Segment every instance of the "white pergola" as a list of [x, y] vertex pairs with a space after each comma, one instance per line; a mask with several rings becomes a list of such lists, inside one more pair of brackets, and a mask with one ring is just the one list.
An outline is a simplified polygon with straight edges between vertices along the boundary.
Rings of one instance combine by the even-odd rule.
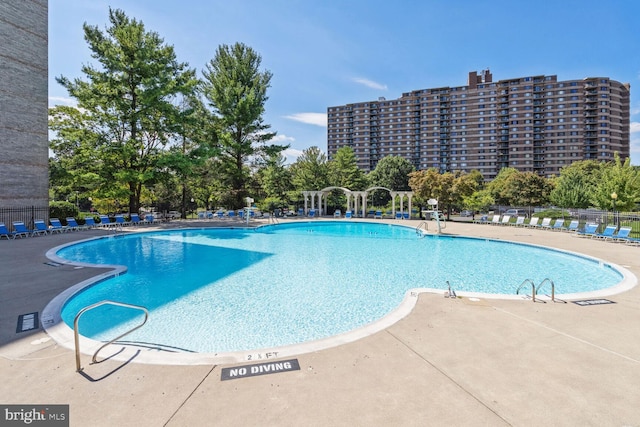
[[400, 213], [404, 214], [404, 200], [406, 197], [408, 204], [407, 212], [411, 213], [412, 207], [412, 200], [414, 193], [411, 191], [396, 191], [383, 187], [372, 187], [362, 191], [353, 191], [343, 187], [332, 186], [319, 190], [302, 191], [304, 198], [304, 211], [306, 215], [311, 210], [320, 209], [320, 215], [327, 215], [327, 194], [334, 190], [340, 190], [345, 193], [347, 200], [347, 210], [351, 210], [356, 217], [361, 210], [362, 217], [366, 217], [366, 213], [367, 199], [370, 192], [377, 190], [384, 190], [389, 192], [392, 198], [392, 214], [394, 218], [396, 214], [396, 198], [399, 198]]

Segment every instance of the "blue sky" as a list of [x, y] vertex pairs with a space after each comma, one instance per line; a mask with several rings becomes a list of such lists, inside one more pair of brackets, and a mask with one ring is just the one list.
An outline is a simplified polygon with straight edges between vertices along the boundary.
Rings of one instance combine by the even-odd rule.
[[167, 0], [49, 0], [49, 105], [70, 103], [68, 94], [55, 80], [56, 76], [81, 77], [80, 67], [87, 63], [98, 65], [92, 58], [83, 37], [83, 22], [106, 29], [109, 7], [121, 9], [130, 17], [142, 21], [148, 31], [155, 31], [175, 48], [178, 60], [189, 63], [200, 75], [220, 44], [246, 43], [262, 55], [262, 67], [273, 73], [264, 121], [271, 125], [279, 141], [292, 145], [287, 154], [290, 162], [309, 146], [317, 146], [326, 153], [326, 107], [378, 99], [381, 95], [391, 100], [400, 97], [403, 92], [432, 87], [466, 85], [469, 71], [491, 70], [494, 81], [532, 75], [557, 75], [559, 80], [604, 76], [631, 84], [631, 161], [640, 166], [640, 25], [640, 0], [539, 0], [535, 2], [522, 0], [398, 0], [393, 2], [374, 0], [224, 0], [192, 0], [180, 2]]

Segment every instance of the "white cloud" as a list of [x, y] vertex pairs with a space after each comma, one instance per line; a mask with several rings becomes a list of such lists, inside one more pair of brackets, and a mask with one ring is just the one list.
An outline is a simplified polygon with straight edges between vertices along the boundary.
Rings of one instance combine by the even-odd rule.
[[78, 105], [75, 99], [64, 97], [55, 96], [51, 96], [48, 98], [48, 102], [50, 106], [61, 105], [74, 106]]
[[640, 122], [631, 122], [630, 125], [630, 132], [633, 133], [640, 132]]
[[270, 142], [279, 143], [287, 143], [295, 141], [295, 138], [282, 134], [278, 134], [270, 140]]
[[296, 149], [292, 148], [287, 148], [283, 153], [283, 154], [286, 158], [286, 164], [290, 164], [295, 162], [299, 156], [303, 155], [303, 151], [301, 150]]
[[385, 90], [385, 92], [388, 88], [387, 85], [382, 84], [365, 78], [353, 78], [352, 80], [357, 83], [368, 87], [373, 89], [380, 90]]
[[284, 116], [284, 118], [304, 123], [323, 127], [327, 126], [327, 113], [295, 113], [295, 114]]

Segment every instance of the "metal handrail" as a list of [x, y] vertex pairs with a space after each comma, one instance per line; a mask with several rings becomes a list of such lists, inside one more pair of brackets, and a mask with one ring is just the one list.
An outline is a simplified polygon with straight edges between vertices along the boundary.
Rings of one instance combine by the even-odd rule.
[[416, 234], [423, 237], [424, 233], [420, 232], [420, 229], [425, 229], [423, 230], [428, 231], [428, 222], [426, 221], [422, 221], [422, 222], [417, 225], [419, 226], [416, 226]]
[[528, 283], [531, 285], [532, 289], [532, 298], [533, 302], [535, 302], [536, 294], [536, 287], [533, 281], [529, 279], [525, 279], [521, 284], [516, 291], [516, 294], [519, 294], [520, 289], [526, 284]]
[[147, 321], [149, 314], [148, 310], [144, 307], [130, 304], [108, 300], [104, 300], [88, 306], [79, 311], [74, 320], [74, 333], [75, 351], [77, 372], [81, 372], [82, 368], [80, 359], [79, 342], [79, 337], [78, 326], [80, 317], [86, 312], [97, 307], [108, 304], [128, 308], [137, 309], [143, 311], [145, 315], [143, 322], [139, 325], [131, 329], [106, 343], [96, 350], [92, 358], [92, 363], [96, 363], [97, 354], [105, 347], [127, 335], [143, 326]]
[[550, 279], [549, 278], [545, 278], [538, 286], [536, 289], [536, 293], [539, 293], [540, 289], [543, 285], [543, 284], [547, 283], [547, 282], [551, 284], [551, 298], [552, 302], [555, 302], [555, 286], [554, 282]]

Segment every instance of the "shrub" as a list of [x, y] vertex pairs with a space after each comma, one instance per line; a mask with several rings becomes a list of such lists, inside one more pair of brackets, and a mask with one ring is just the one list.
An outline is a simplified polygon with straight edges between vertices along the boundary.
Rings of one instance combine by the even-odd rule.
[[70, 202], [62, 201], [58, 201], [49, 203], [49, 218], [59, 218], [65, 224], [65, 218], [70, 217], [76, 218], [79, 213], [78, 209], [76, 205]]

